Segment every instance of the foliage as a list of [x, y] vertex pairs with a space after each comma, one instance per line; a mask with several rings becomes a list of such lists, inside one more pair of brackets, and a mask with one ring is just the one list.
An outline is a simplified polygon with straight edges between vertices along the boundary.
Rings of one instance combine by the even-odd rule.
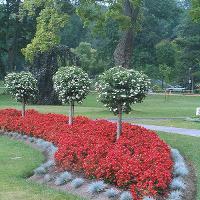
[[97, 182], [92, 182], [88, 187], [88, 191], [92, 193], [93, 194], [101, 192], [105, 189], [105, 185], [103, 181], [95, 181]]
[[115, 189], [110, 188], [112, 189], [107, 189], [105, 193], [105, 195], [109, 198], [115, 198], [119, 193], [120, 192]]
[[77, 188], [81, 187], [84, 183], [84, 179], [80, 178], [77, 178], [73, 180], [71, 184], [73, 186], [71, 187]]
[[178, 150], [174, 149], [171, 150], [172, 157], [174, 161], [175, 165], [174, 163], [174, 168], [173, 172], [175, 176], [180, 176], [184, 177], [184, 176], [188, 175], [189, 171], [187, 165], [186, 165], [183, 157], [179, 152]]
[[80, 63], [80, 67], [85, 71], [91, 76], [98, 74], [104, 70], [104, 66], [101, 64], [101, 60], [97, 61], [98, 57], [97, 59], [98, 53], [97, 55], [97, 50], [92, 48], [90, 43], [85, 42], [81, 42], [78, 47], [74, 48], [76, 49], [71, 49], [72, 53], [74, 53], [79, 59]]
[[174, 190], [176, 191], [172, 191], [169, 196], [168, 199], [169, 200], [182, 200], [182, 192], [178, 190]]
[[70, 181], [71, 179], [72, 181], [72, 177], [71, 173], [67, 172], [63, 172], [61, 173], [56, 177], [55, 184], [55, 185], [59, 186], [57, 185], [62, 185]]
[[[173, 163], [171, 159], [170, 149], [168, 145], [161, 140], [156, 133], [143, 128], [125, 123], [123, 125], [123, 133], [119, 140], [115, 143], [115, 132], [116, 124], [103, 120], [91, 120], [85, 117], [76, 117], [73, 127], [66, 124], [66, 116], [55, 114], [41, 114], [33, 110], [27, 111], [25, 120], [20, 117], [20, 112], [16, 110], [9, 109], [0, 111], [0, 127], [6, 130], [20, 132], [27, 135], [37, 137], [52, 142], [58, 146], [58, 150], [55, 155], [55, 158], [57, 165], [65, 170], [83, 171], [87, 177], [99, 178], [123, 188], [130, 189], [134, 198], [138, 198], [138, 194], [142, 197], [148, 195], [152, 196], [157, 194], [164, 193], [168, 187], [171, 181]], [[134, 182], [132, 181], [134, 176]], [[138, 159], [139, 157], [143, 159]]]
[[37, 82], [35, 78], [33, 77], [31, 73], [27, 72], [22, 72], [18, 73], [12, 73], [8, 74], [5, 78], [5, 86], [7, 89], [11, 94], [11, 95], [15, 97], [17, 101], [25, 103], [31, 102], [31, 101], [35, 100], [36, 97], [38, 92], [37, 86]]
[[173, 179], [170, 185], [170, 188], [174, 190], [184, 190], [186, 187], [186, 183], [185, 185], [184, 181], [182, 177], [177, 177]]
[[132, 196], [130, 192], [123, 192], [120, 197], [120, 200], [133, 200]]
[[81, 103], [86, 97], [89, 92], [90, 86], [90, 81], [87, 74], [81, 69], [75, 66], [70, 66], [72, 67], [63, 67], [59, 68], [53, 78], [54, 83], [54, 87], [59, 96], [59, 98], [62, 102], [63, 104], [65, 103], [76, 102]]
[[0, 28], [1, 26], [0, 33], [0, 79], [3, 79], [7, 72], [18, 71], [23, 70], [24, 66], [24, 58], [21, 52], [21, 48], [22, 48], [30, 41], [34, 34], [35, 30], [35, 17], [31, 18], [27, 16], [25, 16], [23, 20], [20, 20], [19, 14], [20, 4], [21, 6], [21, 1], [11, 0], [7, 1], [0, 1]]
[[192, 17], [195, 22], [200, 22], [200, 1], [198, 0], [192, 0], [192, 6], [191, 13]]
[[32, 16], [36, 15], [37, 9], [38, 9], [42, 8], [37, 19], [36, 33], [30, 44], [28, 44], [26, 48], [22, 49], [22, 51], [26, 59], [32, 62], [36, 53], [40, 52], [41, 53], [47, 52], [50, 49], [54, 47], [60, 43], [60, 37], [59, 33], [60, 31], [64, 26], [68, 20], [68, 14], [63, 12], [62, 11], [62, 4], [57, 2], [53, 0], [41, 1], [36, 0], [34, 1], [29, 0], [25, 0], [22, 5], [21, 14], [22, 15], [27, 12], [31, 16]]
[[121, 67], [114, 67], [105, 72], [101, 75], [99, 76], [99, 80], [97, 86], [97, 90], [99, 93], [99, 100], [115, 114], [119, 114], [120, 110], [119, 109], [119, 105], [122, 106], [122, 110], [128, 114], [131, 110], [131, 104], [140, 103], [145, 98], [149, 85], [149, 80], [146, 75], [143, 74], [139, 72], [132, 70], [128, 70]]
[[42, 166], [38, 167], [38, 168], [34, 170], [34, 173], [37, 175], [43, 175], [47, 173], [47, 170], [43, 167]]

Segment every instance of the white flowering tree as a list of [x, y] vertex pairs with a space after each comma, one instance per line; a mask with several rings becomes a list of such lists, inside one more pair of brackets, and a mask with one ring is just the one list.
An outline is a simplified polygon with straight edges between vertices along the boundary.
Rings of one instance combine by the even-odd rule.
[[38, 92], [37, 81], [30, 72], [23, 72], [25, 71], [18, 73], [9, 73], [5, 78], [5, 85], [8, 91], [17, 101], [22, 103], [22, 115], [24, 118], [25, 114], [25, 106], [26, 104], [35, 100], [37, 96]]
[[147, 93], [149, 86], [150, 82], [147, 76], [137, 71], [131, 70], [126, 69], [122, 67], [114, 67], [105, 72], [101, 75], [99, 76], [99, 80], [96, 86], [98, 93], [99, 91], [99, 95], [98, 99], [116, 115], [118, 115], [117, 130], [117, 140], [120, 136], [122, 131], [122, 114], [123, 112], [128, 113], [131, 111], [131, 104], [140, 103], [145, 97]]
[[69, 103], [70, 104], [69, 117], [69, 125], [73, 125], [74, 109], [74, 104], [75, 102], [80, 103], [85, 99], [90, 90], [90, 81], [87, 73], [85, 73], [82, 69], [75, 66], [71, 66], [69, 67], [63, 67], [59, 68], [53, 78], [54, 84], [54, 88], [63, 104]]

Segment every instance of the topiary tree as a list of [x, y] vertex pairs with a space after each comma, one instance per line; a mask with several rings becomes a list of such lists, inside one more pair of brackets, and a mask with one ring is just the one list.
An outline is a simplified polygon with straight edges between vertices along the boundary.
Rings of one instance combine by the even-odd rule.
[[150, 82], [146, 75], [143, 74], [137, 71], [131, 70], [126, 69], [122, 67], [114, 67], [105, 72], [101, 75], [99, 76], [99, 80], [97, 84], [97, 90], [99, 93], [99, 100], [107, 107], [116, 115], [118, 115], [117, 132], [117, 140], [120, 136], [122, 131], [122, 114], [123, 112], [128, 113], [131, 111], [131, 104], [140, 103], [142, 102], [146, 95], [149, 87]]
[[86, 73], [81, 69], [75, 66], [70, 66], [72, 67], [63, 67], [59, 68], [55, 75], [53, 77], [54, 84], [54, 88], [63, 104], [68, 103], [70, 104], [69, 117], [69, 125], [73, 125], [74, 108], [74, 104], [75, 102], [80, 103], [82, 103], [83, 99], [85, 99], [90, 90], [90, 81], [87, 73]]
[[9, 93], [16, 98], [17, 101], [22, 103], [22, 115], [24, 118], [25, 114], [25, 106], [26, 104], [35, 100], [38, 93], [37, 82], [37, 81], [30, 72], [23, 72], [25, 71], [18, 73], [12, 73], [8, 74], [5, 78], [5, 85]]

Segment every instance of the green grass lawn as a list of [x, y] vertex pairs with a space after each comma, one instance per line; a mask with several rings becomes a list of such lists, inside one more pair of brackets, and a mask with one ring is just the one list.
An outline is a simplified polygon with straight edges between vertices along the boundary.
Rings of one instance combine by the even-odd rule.
[[[43, 162], [44, 158], [42, 154], [38, 150], [33, 149], [21, 142], [15, 141], [2, 136], [0, 139], [0, 199], [3, 200], [62, 200], [84, 200], [81, 198], [79, 198], [72, 195], [56, 191], [52, 189], [47, 188], [46, 186], [37, 184], [26, 180], [27, 176], [31, 175], [32, 171]], [[16, 159], [17, 156], [20, 159]]]
[[[129, 115], [124, 115], [124, 118], [158, 118], [169, 117], [167, 118], [174, 117], [190, 117], [195, 115], [196, 108], [200, 106], [200, 96], [169, 96], [166, 102], [164, 95], [149, 95], [144, 101], [143, 103], [134, 105], [133, 110]], [[100, 103], [96, 101], [96, 97], [97, 97], [96, 93], [91, 93], [84, 101], [82, 105], [77, 105], [75, 109], [75, 115], [83, 115], [87, 116], [91, 118], [112, 118], [114, 117], [112, 113]], [[163, 121], [157, 120], [144, 120], [139, 120], [133, 122], [137, 123], [143, 123], [157, 125], [161, 125], [179, 127], [198, 129], [200, 128], [200, 123], [194, 122], [190, 122], [180, 119], [174, 121], [170, 120]], [[68, 114], [68, 106], [59, 106], [37, 105], [29, 105], [28, 108], [37, 110], [41, 112], [48, 113], [48, 112], [64, 114]], [[10, 107], [14, 108], [21, 109], [21, 105], [18, 103], [8, 95], [0, 93], [0, 108], [6, 108]]]
[[159, 134], [162, 139], [164, 140], [174, 148], [178, 148], [182, 155], [185, 155], [186, 158], [192, 162], [195, 168], [197, 177], [197, 182], [198, 180], [197, 187], [197, 200], [200, 200], [200, 159], [199, 154], [200, 156], [200, 150], [199, 146], [200, 142], [200, 138], [193, 137], [180, 135], [167, 133], [162, 133], [160, 132]]

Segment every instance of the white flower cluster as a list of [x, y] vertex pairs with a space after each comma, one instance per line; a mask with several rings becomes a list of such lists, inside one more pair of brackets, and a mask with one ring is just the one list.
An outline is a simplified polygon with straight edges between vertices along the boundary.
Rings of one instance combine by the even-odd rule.
[[141, 102], [145, 97], [149, 88], [150, 82], [150, 81], [147, 76], [142, 73], [138, 72], [139, 71], [130, 70], [120, 67], [114, 67], [105, 72], [101, 75], [99, 76], [99, 80], [97, 84], [96, 85], [97, 90], [99, 93], [99, 97], [98, 99], [115, 114], [119, 114], [118, 105], [122, 105], [122, 111], [129, 113], [131, 110], [131, 104], [133, 104]]
[[32, 101], [35, 100], [36, 97], [38, 93], [37, 81], [30, 72], [21, 72], [19, 73], [12, 73], [8, 74], [5, 78], [5, 85], [9, 93], [16, 98], [17, 101], [27, 103]]
[[67, 103], [72, 102], [82, 103], [83, 99], [86, 97], [90, 90], [90, 81], [87, 73], [85, 73], [82, 69], [75, 66], [70, 66], [72, 67], [61, 67], [56, 73], [53, 78], [54, 84], [54, 88], [63, 104]]

